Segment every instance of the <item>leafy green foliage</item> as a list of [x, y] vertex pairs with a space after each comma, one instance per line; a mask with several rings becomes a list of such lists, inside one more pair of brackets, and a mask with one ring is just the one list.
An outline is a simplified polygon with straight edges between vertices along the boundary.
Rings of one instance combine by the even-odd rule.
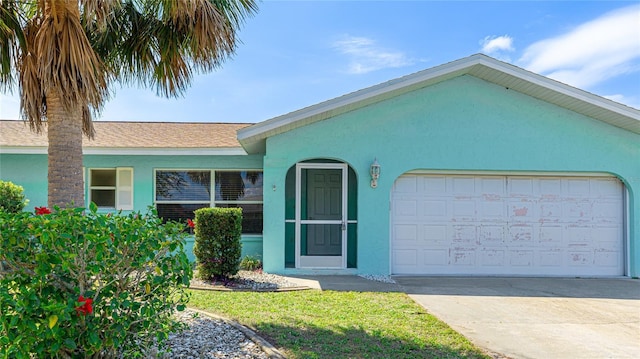
[[256, 271], [262, 269], [262, 264], [261, 260], [257, 257], [249, 255], [248, 255], [244, 257], [243, 257], [239, 264], [240, 269], [250, 271]]
[[16, 185], [11, 182], [0, 180], [0, 211], [3, 211], [11, 213], [18, 213], [22, 211], [29, 201], [25, 198], [23, 186]]
[[225, 278], [238, 273], [241, 253], [242, 213], [241, 208], [203, 208], [195, 211], [195, 240], [194, 251], [197, 261], [198, 278], [207, 280], [217, 278]]
[[50, 214], [35, 215], [25, 212], [14, 214], [0, 212], [0, 262], [4, 263], [0, 276], [0, 357], [17, 358], [117, 356], [148, 357], [154, 341], [160, 342], [179, 326], [172, 316], [175, 310], [183, 310], [188, 300], [187, 288], [192, 275], [191, 267], [184, 251], [184, 226], [176, 223], [163, 224], [153, 211], [146, 214], [134, 213], [127, 215], [97, 214], [97, 206], [93, 203], [89, 212], [82, 208], [61, 210], [57, 208]]

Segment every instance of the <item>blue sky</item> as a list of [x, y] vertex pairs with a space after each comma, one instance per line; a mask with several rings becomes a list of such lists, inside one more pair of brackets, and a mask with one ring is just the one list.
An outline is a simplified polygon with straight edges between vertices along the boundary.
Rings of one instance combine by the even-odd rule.
[[[259, 12], [245, 23], [239, 35], [242, 42], [233, 58], [226, 61], [222, 68], [212, 73], [195, 76], [191, 86], [181, 99], [166, 99], [157, 97], [153, 89], [117, 88], [97, 120], [124, 121], [242, 122], [258, 122], [389, 80], [477, 53], [482, 53], [636, 108], [640, 108], [640, 2], [636, 1], [268, 1], [261, 1]], [[0, 119], [17, 119], [19, 103], [16, 94], [4, 94], [0, 94]]]

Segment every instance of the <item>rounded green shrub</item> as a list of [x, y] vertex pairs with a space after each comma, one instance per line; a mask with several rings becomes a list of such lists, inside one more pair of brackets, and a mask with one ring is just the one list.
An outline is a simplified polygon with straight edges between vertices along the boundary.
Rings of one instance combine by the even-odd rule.
[[28, 203], [28, 200], [25, 198], [23, 186], [16, 185], [11, 182], [0, 180], [0, 211], [12, 213], [16, 213], [21, 212]]
[[207, 280], [218, 278], [226, 278], [238, 273], [241, 253], [242, 208], [203, 208], [195, 211], [195, 238], [194, 251], [197, 261], [197, 274], [199, 278]]
[[183, 310], [188, 300], [187, 288], [192, 275], [191, 267], [184, 250], [184, 225], [173, 223], [163, 224], [153, 210], [146, 214], [99, 214], [93, 203], [89, 212], [85, 208], [51, 210], [39, 206], [36, 214], [24, 212], [16, 214], [0, 212], [0, 260], [4, 264], [0, 276], [0, 358], [101, 357], [152, 357], [157, 344], [181, 325], [174, 319], [175, 310]]

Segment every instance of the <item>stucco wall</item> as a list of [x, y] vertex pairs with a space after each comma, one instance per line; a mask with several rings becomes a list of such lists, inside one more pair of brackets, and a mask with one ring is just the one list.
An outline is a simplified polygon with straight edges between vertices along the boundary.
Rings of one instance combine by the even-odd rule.
[[[262, 169], [262, 156], [257, 155], [243, 156], [128, 156], [102, 155], [84, 155], [84, 169], [95, 168], [134, 167], [134, 210], [145, 212], [149, 206], [154, 204], [154, 169]], [[33, 206], [47, 206], [47, 155], [38, 155], [0, 154], [0, 178], [14, 183], [24, 187], [26, 197], [31, 201], [25, 210], [33, 210]], [[262, 236], [243, 236], [243, 255], [261, 255], [261, 244]], [[193, 238], [188, 238], [187, 251], [191, 259], [195, 258], [192, 253]]]
[[[265, 212], [264, 245], [265, 271], [284, 272], [284, 188], [286, 171], [297, 162], [314, 158], [329, 158], [344, 161], [353, 167], [358, 177], [358, 273], [389, 274], [389, 207], [391, 186], [401, 174], [415, 169], [450, 171], [499, 171], [503, 173], [529, 172], [579, 174], [596, 172], [613, 174], [622, 180], [628, 189], [630, 260], [631, 276], [640, 276], [640, 135], [604, 123], [467, 75], [269, 138], [264, 162], [265, 170], [264, 181], [266, 189], [276, 185], [276, 191], [265, 190]], [[376, 157], [383, 168], [377, 189], [369, 188], [369, 166]]]

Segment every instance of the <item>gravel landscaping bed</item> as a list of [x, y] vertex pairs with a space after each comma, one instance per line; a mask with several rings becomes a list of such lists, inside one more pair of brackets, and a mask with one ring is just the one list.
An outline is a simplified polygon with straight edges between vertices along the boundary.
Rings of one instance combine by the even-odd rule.
[[[179, 320], [188, 325], [187, 329], [181, 332], [171, 334], [166, 345], [172, 351], [160, 357], [165, 358], [182, 358], [186, 359], [207, 358], [253, 358], [257, 359], [268, 358], [280, 358], [279, 353], [270, 351], [271, 356], [257, 343], [247, 336], [247, 332], [251, 333], [255, 339], [255, 333], [234, 326], [222, 320], [212, 318], [191, 310], [187, 310], [177, 314]], [[194, 277], [191, 282], [191, 288], [195, 289], [226, 290], [246, 290], [263, 291], [300, 288], [297, 284], [291, 282], [282, 276], [256, 271], [248, 271], [242, 270], [229, 281], [206, 281]], [[385, 282], [394, 282], [387, 276], [362, 276], [366, 279]]]
[[186, 359], [207, 358], [238, 358], [265, 359], [269, 358], [268, 354], [264, 351], [260, 345], [249, 338], [242, 331], [226, 322], [208, 317], [190, 310], [186, 310], [177, 314], [179, 320], [189, 326], [183, 332], [170, 334], [167, 345], [171, 352], [159, 357], [163, 358], [182, 358]]
[[240, 270], [237, 275], [231, 277], [231, 281], [207, 281], [195, 278], [195, 275], [191, 282], [191, 287], [195, 289], [218, 289], [222, 288], [233, 289], [263, 291], [297, 287], [297, 284], [289, 282], [286, 278], [278, 275], [270, 274], [259, 271], [250, 271]]
[[[260, 343], [261, 338], [256, 337], [250, 330], [244, 330], [222, 320], [213, 318], [191, 310], [187, 310], [176, 314], [179, 321], [185, 323], [188, 327], [183, 331], [171, 334], [166, 344], [170, 352], [162, 355], [152, 355], [152, 357], [193, 359], [200, 358], [230, 358], [255, 359], [278, 358], [278, 353], [268, 349], [272, 353], [267, 353]], [[191, 281], [192, 288], [203, 289], [218, 289], [222, 288], [246, 290], [275, 290], [281, 288], [292, 288], [298, 286], [288, 281], [282, 276], [264, 273], [260, 271], [239, 271], [237, 275], [232, 277], [231, 281], [224, 282], [218, 281], [206, 281], [195, 278]]]

